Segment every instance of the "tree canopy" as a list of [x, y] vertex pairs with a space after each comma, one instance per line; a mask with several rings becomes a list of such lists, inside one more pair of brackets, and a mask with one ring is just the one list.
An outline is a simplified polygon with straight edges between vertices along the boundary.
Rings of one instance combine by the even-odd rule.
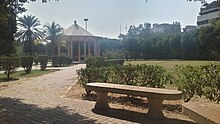
[[30, 15], [24, 15], [23, 17], [19, 17], [18, 20], [18, 25], [19, 29], [17, 33], [16, 34], [17, 38], [18, 38], [17, 40], [21, 42], [23, 42], [24, 50], [24, 52], [29, 54], [32, 55], [33, 53], [33, 44], [34, 40], [39, 40], [43, 38], [44, 36], [43, 31], [40, 30], [38, 26], [40, 25], [40, 23], [39, 19], [34, 16]]

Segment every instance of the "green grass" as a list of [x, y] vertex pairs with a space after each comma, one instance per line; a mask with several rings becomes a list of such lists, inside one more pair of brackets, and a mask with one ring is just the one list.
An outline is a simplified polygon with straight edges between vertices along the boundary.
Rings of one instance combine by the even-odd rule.
[[176, 65], [181, 65], [185, 66], [189, 65], [194, 66], [204, 65], [212, 63], [220, 65], [220, 61], [187, 61], [173, 60], [167, 61], [169, 60], [165, 61], [155, 61], [152, 60], [148, 61], [125, 61], [125, 64], [145, 64], [154, 65], [158, 65], [163, 67], [168, 70], [170, 70]]
[[[39, 76], [53, 72], [58, 71], [58, 69], [49, 69], [44, 71], [38, 70], [32, 70], [30, 74], [26, 74], [25, 71], [17, 71], [10, 75], [10, 80], [15, 80], [20, 78], [24, 78], [33, 77]], [[6, 81], [6, 74], [0, 74], [0, 82], [2, 82]]]

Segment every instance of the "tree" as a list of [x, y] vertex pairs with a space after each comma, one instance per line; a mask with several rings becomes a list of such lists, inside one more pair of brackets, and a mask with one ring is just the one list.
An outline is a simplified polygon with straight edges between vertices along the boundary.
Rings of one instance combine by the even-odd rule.
[[[209, 26], [203, 27], [198, 30], [197, 38], [199, 45], [199, 49], [200, 59], [216, 59], [215, 55], [220, 54], [220, 32], [219, 34], [220, 30], [220, 21], [216, 21], [214, 22]], [[213, 57], [213, 53], [215, 54]]]
[[14, 11], [13, 7], [7, 5], [10, 4], [11, 6], [11, 3], [7, 3], [9, 2], [2, 0], [4, 1], [0, 1], [0, 56], [4, 55], [8, 56], [15, 52], [15, 48], [13, 43], [14, 41], [14, 34], [16, 31], [16, 13]]
[[[14, 34], [15, 34], [17, 29], [16, 26], [16, 18], [18, 13], [21, 13], [27, 11], [23, 6], [24, 3], [33, 2], [37, 0], [1, 0], [0, 3], [0, 56], [5, 55], [5, 56], [9, 56], [14, 53], [15, 53], [14, 38]], [[49, 0], [42, 0], [42, 3], [45, 3]], [[54, 0], [57, 1], [59, 0]]]
[[194, 59], [198, 59], [199, 55], [198, 57], [199, 53], [199, 47], [197, 39], [197, 30], [192, 30], [194, 31], [187, 32], [183, 32], [181, 36], [181, 55], [182, 53], [181, 58], [184, 59], [192, 60]]
[[29, 15], [24, 15], [23, 17], [19, 17], [18, 20], [19, 31], [16, 34], [16, 35], [18, 39], [18, 41], [23, 42], [24, 48], [24, 52], [29, 54], [32, 55], [33, 55], [33, 42], [34, 40], [38, 40], [42, 39], [44, 35], [43, 34], [41, 30], [40, 30], [38, 26], [40, 25], [40, 21], [35, 16]]
[[[45, 32], [46, 36], [46, 39], [50, 41], [52, 51], [52, 55], [58, 55], [59, 50], [58, 50], [60, 45], [62, 45], [62, 41], [61, 43], [59, 37], [60, 39], [60, 37], [63, 33], [63, 29], [60, 25], [55, 23], [56, 22], [52, 22], [51, 25], [44, 25]], [[57, 53], [56, 51], [57, 49]]]

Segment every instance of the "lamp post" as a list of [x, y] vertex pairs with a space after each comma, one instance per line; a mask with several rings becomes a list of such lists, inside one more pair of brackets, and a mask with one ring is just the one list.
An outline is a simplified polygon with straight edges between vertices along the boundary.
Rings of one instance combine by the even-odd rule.
[[84, 19], [85, 23], [85, 27], [87, 31], [87, 25], [88, 19]]

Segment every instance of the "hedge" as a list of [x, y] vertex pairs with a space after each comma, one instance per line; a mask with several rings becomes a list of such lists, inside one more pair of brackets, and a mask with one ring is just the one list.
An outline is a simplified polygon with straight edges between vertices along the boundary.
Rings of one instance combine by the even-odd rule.
[[[90, 82], [108, 82], [109, 74], [110, 69], [105, 67], [101, 67], [103, 68], [88, 68], [77, 70], [78, 77], [80, 84], [84, 87], [86, 87], [86, 84]], [[91, 91], [90, 91], [86, 89], [85, 89], [88, 95], [89, 94], [90, 94]]]
[[52, 59], [52, 66], [56, 67], [57, 66], [66, 66], [72, 63], [72, 60], [68, 57], [63, 56], [59, 57], [57, 56], [53, 56]]
[[154, 65], [148, 65], [145, 64], [141, 65], [117, 65], [109, 67], [93, 67], [82, 69], [77, 71], [80, 83], [85, 87], [87, 83], [92, 82], [107, 82], [128, 85], [143, 86], [150, 87], [163, 88], [167, 84], [174, 84], [179, 90], [183, 92], [183, 98], [185, 102], [190, 101], [193, 96], [196, 95], [207, 98], [211, 101], [216, 101], [218, 104], [220, 100], [220, 65], [211, 64], [199, 66], [175, 66], [172, 71], [172, 73], [168, 72], [160, 66]]
[[1, 57], [0, 60], [0, 64], [2, 65], [0, 65], [2, 69], [6, 72], [5, 74], [7, 75], [6, 79], [9, 80], [10, 78], [10, 74], [12, 74], [16, 68], [18, 68], [20, 64], [20, 58], [16, 57]]
[[49, 57], [50, 56], [44, 55], [42, 55], [38, 57], [38, 62], [40, 63], [40, 67], [42, 71], [46, 70], [47, 65]]
[[197, 67], [189, 66], [184, 67], [182, 66], [178, 66], [174, 67], [174, 81], [179, 90], [181, 90], [183, 93], [184, 101], [190, 101], [193, 97], [194, 95], [203, 96], [212, 101], [217, 101], [218, 104], [220, 100], [220, 65], [210, 64], [209, 65], [195, 66]]
[[124, 60], [122, 59], [105, 59], [102, 57], [91, 57], [87, 59], [86, 62], [86, 67], [88, 68], [95, 67], [97, 68], [109, 66], [119, 65], [123, 65], [124, 64]]
[[32, 67], [33, 63], [33, 57], [31, 56], [24, 56], [20, 58], [21, 62], [21, 67], [25, 68], [24, 69], [27, 74], [31, 72]]
[[164, 87], [165, 82], [169, 82], [170, 78], [166, 71], [161, 66], [145, 65], [115, 65], [117, 66], [108, 67], [94, 68], [94, 67], [82, 69], [77, 71], [80, 84], [85, 87], [87, 83], [92, 82], [107, 82], [119, 84], [130, 85], [138, 86], [157, 87]]

